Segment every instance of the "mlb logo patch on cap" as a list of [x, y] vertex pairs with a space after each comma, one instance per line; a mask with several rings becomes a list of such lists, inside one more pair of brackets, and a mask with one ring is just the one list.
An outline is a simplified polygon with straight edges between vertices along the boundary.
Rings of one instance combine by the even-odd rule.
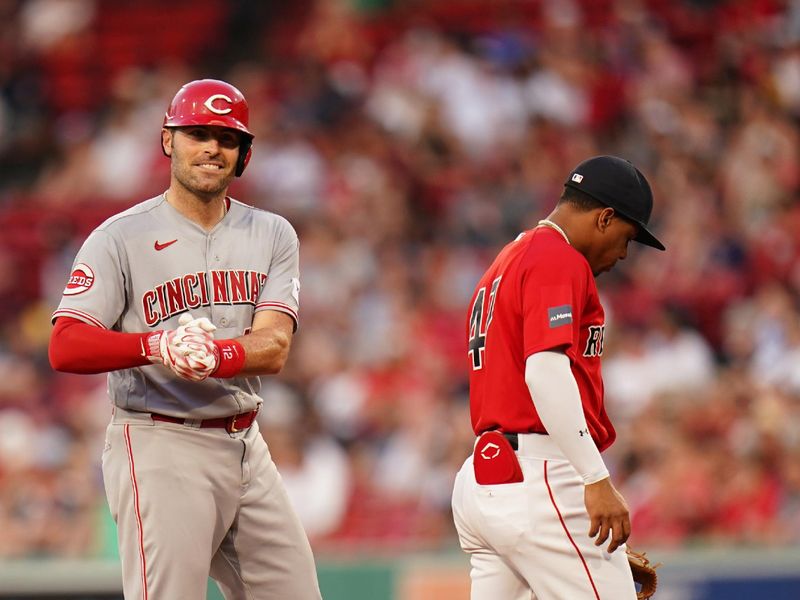
[[577, 183], [581, 183], [583, 179], [583, 176], [580, 174], [576, 173], [574, 174], [573, 174], [571, 179], [572, 181]]

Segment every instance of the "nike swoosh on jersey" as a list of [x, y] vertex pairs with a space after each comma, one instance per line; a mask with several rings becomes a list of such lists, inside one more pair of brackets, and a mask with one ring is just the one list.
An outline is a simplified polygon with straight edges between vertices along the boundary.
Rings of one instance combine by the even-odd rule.
[[174, 240], [161, 244], [156, 239], [154, 246], [155, 250], [158, 251], [162, 250], [178, 241], [175, 238]]

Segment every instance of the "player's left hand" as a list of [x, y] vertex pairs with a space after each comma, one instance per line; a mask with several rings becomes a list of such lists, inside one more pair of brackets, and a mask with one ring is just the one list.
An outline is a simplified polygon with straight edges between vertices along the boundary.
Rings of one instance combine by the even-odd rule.
[[210, 320], [204, 317], [195, 319], [188, 312], [179, 317], [179, 327], [173, 331], [166, 331], [162, 340], [162, 354], [165, 365], [180, 377], [193, 381], [202, 381], [215, 371], [219, 363], [218, 351], [213, 342], [213, 333], [217, 328]]
[[608, 552], [612, 553], [619, 547], [626, 542], [631, 532], [631, 526], [629, 510], [626, 502], [607, 477], [595, 483], [586, 485], [584, 491], [584, 500], [591, 522], [589, 537], [595, 538], [595, 545], [601, 546], [610, 536], [611, 540], [608, 547]]

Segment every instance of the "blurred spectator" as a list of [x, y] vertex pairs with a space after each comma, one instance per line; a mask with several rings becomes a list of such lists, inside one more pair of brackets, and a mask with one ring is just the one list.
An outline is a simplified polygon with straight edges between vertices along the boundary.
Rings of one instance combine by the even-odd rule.
[[262, 391], [266, 399], [260, 413], [259, 422], [264, 437], [268, 441], [271, 455], [279, 469], [289, 497], [303, 524], [310, 539], [315, 539], [333, 532], [340, 524], [349, 498], [351, 485], [350, 467], [345, 453], [331, 436], [316, 427], [313, 415], [303, 410], [300, 398], [285, 387], [274, 383]]
[[[649, 329], [632, 328], [618, 332], [612, 329], [609, 333], [612, 340], [603, 365], [607, 397], [622, 419], [630, 418], [642, 410], [655, 396], [674, 393], [683, 393], [706, 389], [714, 382], [714, 358], [712, 350], [706, 340], [686, 323], [682, 323], [679, 314], [665, 306], [651, 321]], [[613, 339], [615, 334], [622, 338], [618, 341]]]
[[86, 30], [93, 20], [95, 8], [93, 0], [30, 0], [21, 4], [20, 15], [20, 21], [23, 45], [33, 49], [37, 52], [46, 52], [61, 42], [69, 36]]
[[[800, 67], [800, 1], [594, 3], [589, 0], [477, 3], [461, 0], [402, 3], [323, 0], [255, 7], [241, 1], [230, 19], [219, 18], [224, 4], [215, 0], [121, 3], [84, 0], [30, 0], [0, 6], [0, 172], [0, 529], [0, 556], [86, 556], [101, 553], [99, 458], [109, 410], [102, 377], [80, 378], [52, 373], [45, 357], [49, 314], [59, 299], [75, 244], [119, 206], [166, 187], [169, 167], [145, 123], [159, 123], [178, 82], [210, 75], [234, 81], [248, 94], [256, 137], [251, 167], [234, 189], [236, 198], [291, 218], [301, 239], [302, 307], [293, 356], [280, 378], [263, 388], [262, 430], [315, 546], [327, 551], [454, 547], [448, 503], [453, 477], [471, 448], [465, 392], [465, 302], [491, 256], [557, 200], [566, 170], [590, 154], [620, 154], [643, 166], [658, 197], [653, 223], [669, 249], [656, 264], [635, 248], [623, 268], [597, 282], [608, 306], [605, 372], [609, 408], [622, 431], [608, 455], [633, 511], [633, 544], [800, 544]], [[168, 24], [192, 18], [186, 40]]]

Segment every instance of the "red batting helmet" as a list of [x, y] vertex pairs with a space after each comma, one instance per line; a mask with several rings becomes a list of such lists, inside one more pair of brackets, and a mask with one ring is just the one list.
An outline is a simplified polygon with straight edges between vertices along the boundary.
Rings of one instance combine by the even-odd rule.
[[203, 79], [189, 82], [180, 89], [171, 102], [165, 115], [163, 127], [204, 126], [218, 126], [236, 130], [241, 134], [240, 151], [235, 173], [237, 177], [242, 174], [251, 156], [253, 135], [248, 129], [249, 113], [248, 105], [242, 93], [235, 87], [223, 81], [212, 79]]

